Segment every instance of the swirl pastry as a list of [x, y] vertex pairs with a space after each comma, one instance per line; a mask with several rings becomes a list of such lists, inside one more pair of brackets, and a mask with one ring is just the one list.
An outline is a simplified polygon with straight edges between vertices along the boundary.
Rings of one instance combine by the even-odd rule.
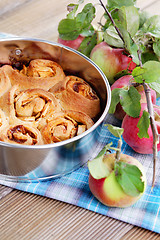
[[65, 76], [63, 70], [59, 64], [50, 60], [41, 59], [37, 59], [31, 61], [28, 67], [24, 65], [22, 70], [20, 71], [14, 69], [10, 66], [8, 65], [4, 65], [4, 69], [6, 74], [9, 78], [11, 82], [12, 85], [19, 85], [20, 89], [22, 90], [34, 88], [40, 88], [46, 90], [48, 90], [58, 82], [63, 80]]
[[57, 113], [57, 117], [56, 114], [53, 119], [46, 124], [41, 130], [41, 133], [45, 144], [47, 144], [59, 142], [69, 139], [75, 136], [79, 135], [88, 129], [93, 125], [93, 122], [91, 118], [87, 115], [81, 112], [71, 111], [66, 111], [63, 113]]
[[30, 89], [22, 91], [19, 91], [19, 89], [15, 84], [9, 92], [8, 97], [8, 114], [10, 117], [10, 124], [14, 124], [16, 123], [23, 124], [24, 122], [29, 123], [30, 123], [34, 126], [38, 126], [41, 120], [44, 120], [52, 118], [55, 112], [60, 111], [61, 111], [61, 108], [59, 103], [52, 93], [50, 93], [42, 89]]
[[4, 66], [0, 68], [0, 97], [4, 94], [11, 88], [11, 84], [10, 79], [6, 73], [5, 75], [5, 68]]
[[66, 110], [72, 110], [76, 111], [78, 108], [78, 111], [83, 112], [90, 116], [91, 118], [95, 118], [100, 112], [100, 100], [96, 93], [93, 90], [89, 84], [82, 79], [78, 77], [74, 76], [67, 76], [64, 81], [60, 82], [49, 90], [50, 92], [54, 93], [57, 98], [60, 99], [61, 104], [65, 111]]
[[0, 133], [0, 140], [5, 142], [13, 144], [30, 145], [39, 145], [43, 144], [43, 142], [41, 134], [39, 130], [26, 124], [21, 125], [17, 124], [19, 125], [9, 125], [3, 129]]

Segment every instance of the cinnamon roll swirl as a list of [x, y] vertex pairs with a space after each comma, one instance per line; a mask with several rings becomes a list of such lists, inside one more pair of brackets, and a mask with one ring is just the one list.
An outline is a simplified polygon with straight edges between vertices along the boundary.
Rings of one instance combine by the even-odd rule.
[[43, 120], [49, 119], [53, 117], [55, 112], [60, 111], [61, 111], [61, 108], [59, 103], [52, 93], [50, 93], [42, 89], [30, 89], [22, 91], [19, 91], [19, 89], [15, 84], [9, 92], [8, 97], [9, 102], [8, 107], [8, 113], [10, 120], [10, 124], [14, 124], [17, 123], [22, 124], [25, 122], [29, 124], [30, 123], [34, 126], [38, 126], [38, 125], [42, 119]]
[[81, 134], [82, 133], [88, 129], [93, 125], [93, 122], [91, 118], [87, 115], [81, 112], [71, 111], [66, 111], [63, 113], [57, 113], [57, 117], [55, 114], [55, 117], [50, 121], [41, 129], [41, 133], [45, 144], [47, 144], [59, 142], [66, 140]]
[[76, 111], [78, 108], [78, 111], [83, 112], [90, 116], [91, 118], [95, 118], [100, 112], [100, 100], [96, 93], [95, 92], [87, 82], [80, 78], [75, 76], [67, 76], [64, 81], [60, 82], [56, 85], [52, 87], [49, 91], [55, 94], [56, 97], [61, 100], [60, 101], [62, 106], [65, 110], [72, 110]]
[[17, 125], [9, 125], [3, 129], [0, 133], [0, 140], [5, 142], [13, 144], [30, 145], [42, 145], [43, 143], [42, 137], [40, 131], [37, 129], [33, 127], [26, 124], [21, 125], [19, 124]]
[[63, 70], [59, 64], [50, 60], [41, 59], [37, 59], [31, 61], [28, 67], [24, 66], [23, 64], [23, 69], [20, 71], [17, 70], [8, 65], [5, 65], [4, 68], [6, 74], [9, 78], [11, 82], [12, 85], [19, 85], [20, 89], [22, 90], [34, 88], [40, 88], [46, 90], [48, 90], [58, 82], [63, 80], [65, 76]]

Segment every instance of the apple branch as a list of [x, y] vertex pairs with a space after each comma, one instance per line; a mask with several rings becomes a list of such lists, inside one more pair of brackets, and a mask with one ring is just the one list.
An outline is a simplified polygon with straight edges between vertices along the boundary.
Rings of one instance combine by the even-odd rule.
[[157, 128], [155, 123], [154, 116], [154, 111], [152, 102], [151, 97], [150, 90], [148, 84], [147, 85], [144, 81], [143, 85], [146, 97], [147, 103], [148, 112], [150, 115], [150, 123], [152, 131], [153, 137], [153, 164], [154, 162], [153, 167], [153, 172], [152, 187], [154, 187], [155, 181], [156, 166], [157, 160], [157, 145], [159, 140], [159, 136]]
[[[150, 116], [150, 123], [152, 131], [153, 137], [153, 148], [152, 146], [153, 152], [153, 172], [152, 187], [154, 187], [155, 181], [156, 168], [157, 158], [157, 153], [158, 153], [157, 149], [157, 145], [159, 140], [159, 136], [157, 128], [155, 122], [154, 115], [154, 111], [153, 104], [151, 98], [151, 92], [149, 87], [147, 83], [143, 80], [143, 84], [142, 84], [144, 88], [147, 104], [148, 112]], [[137, 53], [138, 55], [140, 67], [143, 67], [141, 59], [141, 53], [139, 49], [138, 49]]]
[[[142, 84], [144, 89], [147, 103], [147, 107], [150, 118], [150, 123], [152, 131], [153, 137], [153, 148], [152, 146], [153, 152], [153, 172], [152, 187], [154, 187], [155, 181], [156, 168], [157, 158], [157, 153], [158, 153], [157, 149], [157, 145], [159, 141], [159, 136], [157, 128], [155, 123], [154, 116], [154, 110], [152, 101], [151, 96], [151, 91], [147, 83], [146, 84], [144, 80], [143, 79], [143, 83], [132, 83], [132, 85], [136, 87], [137, 86], [141, 84]], [[141, 59], [141, 53], [138, 49], [137, 54], [138, 52], [139, 63], [140, 67], [143, 67]]]
[[[144, 83], [146, 82], [144, 80], [142, 84], [143, 85], [146, 97], [148, 112], [150, 116], [150, 123], [152, 131], [153, 137], [153, 172], [152, 187], [154, 186], [155, 182], [156, 165], [157, 159], [157, 146], [159, 139], [159, 135], [156, 126], [154, 118], [154, 113], [153, 106], [151, 98], [150, 88], [149, 88], [148, 84]], [[101, 0], [99, 0], [99, 1], [101, 5], [104, 9], [110, 19], [118, 34], [122, 40], [124, 44], [125, 42], [121, 33], [117, 27], [110, 13]], [[138, 48], [137, 54], [138, 54], [139, 63], [140, 67], [144, 67], [143, 66], [141, 58], [141, 52]], [[118, 150], [117, 152], [116, 150], [116, 159], [118, 162], [118, 160], [120, 156], [120, 152], [122, 152]], [[118, 143], [118, 148], [121, 149], [120, 140]], [[133, 38], [132, 40], [134, 41]], [[140, 82], [139, 85], [141, 84]]]
[[110, 13], [101, 0], [99, 0], [99, 1], [101, 5], [104, 9], [112, 23], [117, 32], [119, 36], [123, 42], [124, 43], [125, 43], [123, 37], [121, 33], [117, 27]]

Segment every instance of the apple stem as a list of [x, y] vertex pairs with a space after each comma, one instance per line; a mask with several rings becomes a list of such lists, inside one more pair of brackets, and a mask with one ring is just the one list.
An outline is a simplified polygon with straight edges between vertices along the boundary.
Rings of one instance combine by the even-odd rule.
[[154, 116], [154, 111], [152, 102], [151, 97], [150, 90], [148, 84], [147, 85], [144, 81], [143, 85], [146, 97], [147, 103], [148, 112], [150, 115], [150, 123], [152, 131], [153, 137], [153, 172], [152, 187], [154, 187], [155, 181], [156, 166], [157, 160], [157, 145], [159, 140], [159, 136], [157, 128], [155, 123]]
[[118, 148], [116, 151], [116, 155], [115, 160], [117, 163], [120, 159], [121, 151], [122, 141], [123, 140], [119, 139], [117, 148]]
[[99, 0], [99, 1], [101, 5], [104, 9], [111, 21], [117, 32], [119, 36], [125, 45], [125, 42], [121, 33], [117, 27], [110, 13], [101, 0]]

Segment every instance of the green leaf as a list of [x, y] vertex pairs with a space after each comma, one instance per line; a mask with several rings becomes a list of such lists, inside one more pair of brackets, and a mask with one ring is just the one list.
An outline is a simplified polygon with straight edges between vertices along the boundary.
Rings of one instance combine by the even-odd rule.
[[140, 112], [141, 108], [141, 106], [140, 102], [141, 96], [138, 92], [137, 89], [132, 86], [129, 89], [129, 90], [122, 89], [122, 91], [120, 91], [120, 102], [122, 106], [123, 109], [127, 114], [128, 115], [135, 118], [138, 117], [139, 117]]
[[121, 24], [128, 32], [131, 36], [132, 37], [136, 34], [139, 28], [139, 15], [138, 11], [136, 7], [132, 6], [124, 7], [124, 6], [122, 7], [118, 10], [119, 20]]
[[112, 144], [113, 143], [110, 143], [104, 147], [97, 156], [97, 157], [90, 161], [88, 161], [88, 168], [90, 173], [95, 179], [99, 179], [104, 178], [108, 176], [109, 176], [110, 172], [107, 166], [104, 162], [103, 159], [105, 154], [108, 149], [109, 151], [109, 149]]
[[117, 32], [118, 31], [116, 31], [114, 26], [109, 26], [104, 33], [104, 41], [111, 46], [117, 47], [119, 48], [123, 48], [124, 45], [122, 40], [119, 36]]
[[154, 52], [150, 51], [147, 51], [141, 54], [141, 56], [142, 64], [146, 63], [144, 62], [155, 60], [153, 61], [158, 61], [158, 58]]
[[144, 63], [142, 68], [140, 67], [136, 67], [132, 72], [132, 76], [133, 74], [134, 80], [138, 83], [143, 83], [143, 80], [147, 83], [157, 82], [160, 83], [160, 62], [156, 61], [148, 61]]
[[140, 67], [136, 67], [132, 72], [132, 76], [133, 76], [135, 81], [138, 83], [143, 83], [143, 75], [145, 71], [146, 70]]
[[157, 41], [153, 43], [153, 49], [155, 53], [159, 58], [160, 56], [160, 39], [157, 40]]
[[129, 53], [131, 53], [131, 45], [132, 41], [130, 35], [127, 30], [122, 27], [119, 27], [121, 33], [123, 37], [125, 43], [124, 46], [125, 49], [128, 50]]
[[144, 11], [139, 12], [140, 21], [139, 28], [142, 28], [144, 24], [150, 16], [149, 17], [149, 13], [143, 10]]
[[[104, 13], [104, 18], [106, 19], [106, 23], [104, 25], [102, 29], [102, 31], [105, 31], [108, 27], [112, 25], [112, 23], [107, 13]], [[114, 20], [117, 19], [118, 19], [118, 13], [117, 8], [109, 8], [108, 6], [108, 11], [109, 11], [111, 15]]]
[[120, 95], [119, 97], [121, 89], [119, 88], [115, 88], [117, 89], [113, 89], [111, 92], [111, 102], [109, 110], [109, 113], [112, 114], [115, 112], [117, 104], [120, 102]]
[[76, 22], [80, 24], [81, 25], [81, 29], [86, 28], [90, 25], [95, 16], [95, 7], [91, 4], [93, 3], [89, 3], [85, 5], [82, 11], [83, 12], [78, 13], [76, 17]]
[[155, 15], [153, 16], [152, 16], [144, 23], [143, 28], [143, 32], [148, 34], [154, 37], [159, 38], [160, 38], [160, 17], [159, 15]]
[[148, 84], [150, 87], [151, 88], [156, 91], [156, 92], [160, 94], [160, 83], [154, 82]]
[[121, 22], [122, 21], [120, 21], [116, 19], [115, 22], [115, 23], [118, 28], [119, 29], [124, 41], [124, 47], [127, 51], [128, 49], [129, 54], [131, 51], [131, 46], [132, 40], [130, 35], [127, 29], [126, 30], [126, 25], [123, 26]]
[[62, 19], [59, 23], [58, 27], [59, 37], [64, 40], [72, 40], [76, 39], [79, 35], [81, 31], [81, 30], [75, 19]]
[[123, 6], [134, 6], [134, 5], [136, 2], [136, 0], [108, 0], [107, 2], [109, 7], [114, 8], [119, 8]]
[[79, 5], [77, 4], [70, 4], [67, 6], [67, 10], [70, 12], [67, 14], [67, 18], [70, 19], [74, 19], [75, 17], [75, 15]]
[[122, 135], [124, 131], [124, 129], [122, 128], [117, 127], [110, 124], [106, 124], [106, 125], [108, 128], [108, 129], [115, 137], [120, 138], [121, 138]]
[[91, 35], [95, 34], [95, 30], [92, 25], [90, 25], [86, 28], [82, 29], [81, 34], [82, 36], [86, 37], [93, 36]]
[[139, 64], [138, 51], [137, 53], [138, 49], [138, 48], [137, 44], [133, 43], [130, 45], [130, 53], [132, 57], [133, 62], [135, 62], [138, 66]]
[[144, 138], [149, 138], [148, 130], [150, 123], [150, 117], [148, 112], [144, 110], [142, 115], [137, 125], [137, 126], [139, 129], [138, 135], [141, 140], [144, 136]]
[[137, 59], [137, 54], [135, 51], [135, 45], [133, 48], [133, 42], [132, 38], [137, 32], [139, 28], [139, 14], [137, 8], [133, 6], [124, 7], [126, 6], [124, 6], [119, 9], [118, 10], [118, 18], [114, 19], [116, 25], [120, 31], [124, 40], [124, 46], [127, 51]]
[[[91, 23], [93, 19], [95, 16], [95, 7], [90, 3], [89, 3], [85, 5], [81, 12], [76, 15], [78, 16], [75, 16], [76, 10], [77, 12], [78, 5], [74, 4], [71, 4], [67, 7], [70, 7], [71, 11], [67, 16], [67, 18], [60, 21], [58, 27], [59, 37], [64, 40], [75, 40], [81, 33], [85, 36], [89, 36], [93, 35], [93, 28], [91, 25]], [[72, 9], [73, 7], [73, 11]]]
[[146, 83], [157, 82], [159, 82], [160, 84], [160, 62], [156, 61], [146, 61], [148, 62], [144, 63], [143, 67], [145, 70], [144, 75], [143, 73], [143, 77]]
[[126, 194], [131, 196], [136, 197], [140, 195], [140, 193], [143, 193], [144, 189], [144, 183], [141, 178], [142, 176], [142, 174], [140, 170], [137, 166], [122, 162], [119, 162], [115, 163], [115, 173], [116, 179]]
[[80, 46], [78, 50], [85, 55], [89, 57], [92, 49], [93, 49], [93, 48], [97, 43], [97, 35], [95, 32], [92, 36], [86, 37], [85, 37]]

